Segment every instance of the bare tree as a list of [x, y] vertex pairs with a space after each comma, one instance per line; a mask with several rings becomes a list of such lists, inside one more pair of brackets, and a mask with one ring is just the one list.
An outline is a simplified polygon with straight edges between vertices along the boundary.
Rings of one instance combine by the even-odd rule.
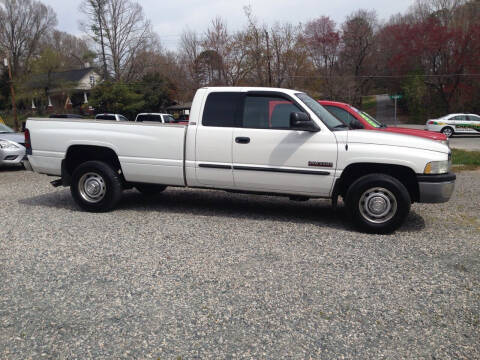
[[131, 80], [132, 73], [131, 68], [133, 65], [135, 57], [147, 47], [152, 36], [150, 23], [145, 17], [142, 7], [137, 3], [130, 0], [89, 0], [83, 4], [83, 11], [90, 14], [89, 26], [83, 26], [85, 30], [91, 37], [102, 49], [102, 57], [104, 50], [105, 54], [104, 67], [107, 63], [108, 73], [111, 73], [116, 81], [123, 80]]
[[108, 79], [109, 77], [107, 61], [106, 56], [104, 36], [104, 24], [102, 19], [102, 15], [104, 11], [106, 0], [83, 0], [80, 6], [80, 10], [87, 16], [87, 21], [81, 23], [81, 26], [86, 33], [90, 35], [94, 42], [98, 44], [100, 48], [102, 63], [103, 75], [104, 79]]
[[354, 77], [355, 85], [352, 98], [354, 104], [361, 105], [361, 95], [365, 93], [368, 85], [371, 79], [365, 77], [370, 69], [368, 68], [369, 63], [367, 60], [372, 54], [374, 49], [376, 32], [378, 24], [375, 11], [358, 10], [348, 17], [342, 27], [343, 32], [342, 36], [343, 48], [341, 54], [341, 59], [343, 70]]
[[96, 55], [85, 40], [62, 31], [54, 30], [47, 39], [45, 43], [40, 47], [50, 47], [58, 52], [61, 58], [61, 68], [69, 69], [76, 68], [83, 68], [88, 65], [91, 65]]
[[200, 71], [199, 71], [197, 59], [202, 51], [201, 41], [197, 33], [193, 31], [189, 30], [185, 30], [181, 35], [180, 48], [180, 61], [184, 68], [185, 73], [187, 74], [191, 84], [190, 89], [191, 90], [200, 86]]
[[32, 57], [38, 50], [39, 45], [42, 39], [52, 31], [57, 22], [55, 13], [52, 8], [34, 0], [2, 0], [0, 3], [0, 49], [11, 59], [12, 65], [12, 71], [15, 77], [21, 72]]
[[202, 47], [204, 51], [214, 51], [218, 56], [212, 58], [218, 67], [220, 72], [217, 80], [217, 84], [234, 85], [238, 85], [243, 79], [248, 72], [247, 59], [247, 54], [245, 50], [245, 34], [241, 32], [233, 34], [229, 34], [226, 23], [218, 17], [211, 21], [211, 25], [208, 29], [202, 42]]

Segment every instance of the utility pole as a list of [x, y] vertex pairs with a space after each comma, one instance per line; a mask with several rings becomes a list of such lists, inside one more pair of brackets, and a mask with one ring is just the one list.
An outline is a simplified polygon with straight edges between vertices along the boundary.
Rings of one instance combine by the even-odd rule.
[[12, 108], [14, 119], [14, 125], [15, 131], [19, 131], [19, 127], [17, 115], [17, 110], [16, 106], [15, 93], [10, 64], [8, 57], [7, 56], [4, 60], [4, 65], [9, 68], [8, 69], [10, 83], [10, 87], [12, 104]]
[[395, 106], [394, 115], [394, 119], [395, 127], [397, 127], [397, 96], [395, 96], [394, 100]]

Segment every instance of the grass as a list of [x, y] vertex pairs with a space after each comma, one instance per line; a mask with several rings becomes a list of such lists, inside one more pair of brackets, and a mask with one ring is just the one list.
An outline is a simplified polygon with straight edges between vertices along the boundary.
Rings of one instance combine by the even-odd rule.
[[362, 98], [362, 110], [366, 111], [367, 112], [373, 110], [371, 109], [376, 109], [376, 96], [374, 95], [372, 96], [366, 96]]
[[452, 163], [453, 165], [476, 166], [480, 167], [480, 151], [468, 151], [457, 149], [452, 149]]

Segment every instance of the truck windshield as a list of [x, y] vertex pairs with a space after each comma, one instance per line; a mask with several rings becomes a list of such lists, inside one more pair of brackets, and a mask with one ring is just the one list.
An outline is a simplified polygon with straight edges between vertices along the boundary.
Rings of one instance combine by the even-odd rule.
[[296, 95], [310, 110], [314, 112], [325, 125], [331, 130], [343, 130], [349, 128], [345, 124], [334, 116], [327, 110], [315, 100], [308, 95], [304, 93], [297, 93]]

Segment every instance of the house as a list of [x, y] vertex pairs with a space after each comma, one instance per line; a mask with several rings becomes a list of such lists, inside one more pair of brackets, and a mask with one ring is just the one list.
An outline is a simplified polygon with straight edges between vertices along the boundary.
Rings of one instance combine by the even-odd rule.
[[[31, 89], [37, 90], [36, 94], [47, 98], [47, 108], [52, 111], [62, 109], [69, 109], [84, 106], [88, 106], [88, 99], [90, 92], [96, 85], [102, 81], [101, 77], [93, 67], [86, 67], [81, 69], [77, 69], [59, 72], [51, 72], [37, 75], [33, 77], [28, 84]], [[32, 97], [32, 110], [36, 109], [35, 102], [35, 94]]]
[[175, 119], [178, 119], [185, 120], [189, 118], [190, 111], [192, 104], [192, 102], [185, 102], [187, 103], [182, 103], [170, 106], [165, 109], [168, 113], [173, 115]]

